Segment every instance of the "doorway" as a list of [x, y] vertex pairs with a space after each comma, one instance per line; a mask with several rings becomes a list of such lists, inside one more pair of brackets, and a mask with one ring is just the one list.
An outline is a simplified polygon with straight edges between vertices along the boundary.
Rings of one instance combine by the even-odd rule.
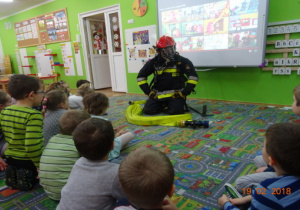
[[120, 8], [118, 4], [113, 6], [79, 14], [80, 28], [81, 36], [87, 79], [91, 81], [94, 89], [99, 89], [111, 87], [113, 91], [122, 92], [127, 92], [127, 84], [123, 45], [122, 28], [120, 17]]

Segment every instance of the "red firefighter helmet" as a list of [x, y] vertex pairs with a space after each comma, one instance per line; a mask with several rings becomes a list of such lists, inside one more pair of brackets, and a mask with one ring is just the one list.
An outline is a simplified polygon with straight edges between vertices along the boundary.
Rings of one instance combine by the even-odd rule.
[[176, 44], [175, 40], [171, 37], [167, 36], [163, 36], [161, 37], [160, 37], [156, 44], [157, 50], [160, 55], [166, 60], [170, 60], [170, 61], [174, 59], [174, 56], [176, 52]]
[[164, 36], [160, 37], [156, 44], [156, 47], [159, 48], [164, 48], [172, 46], [176, 46], [176, 42], [175, 41], [172, 37], [167, 36]]

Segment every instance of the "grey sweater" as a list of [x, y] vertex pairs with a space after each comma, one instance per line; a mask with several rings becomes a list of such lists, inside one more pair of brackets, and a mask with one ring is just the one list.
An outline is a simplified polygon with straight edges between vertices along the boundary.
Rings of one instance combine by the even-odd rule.
[[108, 210], [112, 210], [117, 200], [125, 197], [123, 192], [119, 183], [118, 172], [119, 165], [105, 161], [92, 161], [82, 157], [78, 159], [73, 168], [67, 183], [63, 188], [61, 194], [61, 199], [59, 205], [57, 206], [57, 210], [78, 210], [87, 209], [91, 210], [95, 209]]

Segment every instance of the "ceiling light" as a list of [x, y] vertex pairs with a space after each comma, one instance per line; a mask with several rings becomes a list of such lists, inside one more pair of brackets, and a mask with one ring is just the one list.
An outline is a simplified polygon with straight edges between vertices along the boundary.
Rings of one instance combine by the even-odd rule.
[[0, 0], [0, 2], [13, 2], [13, 0]]

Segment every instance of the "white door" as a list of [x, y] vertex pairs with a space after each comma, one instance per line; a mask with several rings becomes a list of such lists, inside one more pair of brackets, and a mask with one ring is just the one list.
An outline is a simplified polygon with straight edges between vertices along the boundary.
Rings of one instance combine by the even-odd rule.
[[110, 70], [109, 59], [107, 52], [106, 33], [106, 29], [104, 20], [100, 20], [88, 18], [86, 18], [86, 22], [88, 39], [89, 56], [91, 68], [91, 77], [94, 90], [95, 89], [99, 89], [103, 88], [112, 87]]
[[105, 14], [106, 28], [109, 59], [112, 79], [112, 90], [114, 91], [123, 92], [127, 92], [127, 85], [126, 70], [124, 57], [123, 40], [121, 31], [122, 31], [120, 18], [119, 9], [118, 10], [110, 11], [106, 13]]

